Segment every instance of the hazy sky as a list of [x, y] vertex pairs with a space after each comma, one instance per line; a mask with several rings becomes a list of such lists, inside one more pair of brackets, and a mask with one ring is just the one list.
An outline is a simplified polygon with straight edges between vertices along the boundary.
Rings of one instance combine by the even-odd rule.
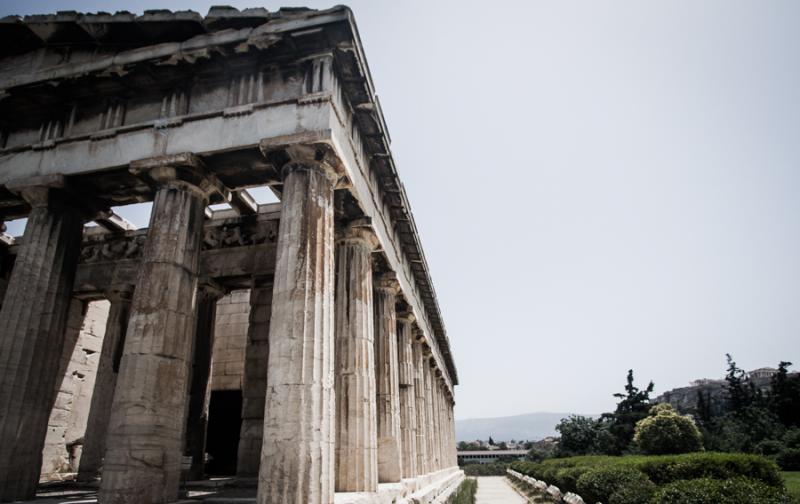
[[[640, 381], [654, 379], [657, 392], [684, 385], [694, 378], [722, 376], [728, 351], [746, 370], [800, 357], [800, 1], [661, 1], [379, 2], [351, 1], [393, 141], [392, 148], [416, 218], [459, 371], [457, 418], [497, 416], [538, 411], [602, 412], [614, 407], [612, 394], [623, 387], [626, 370], [633, 367]], [[212, 1], [23, 1], [0, 2], [0, 14], [163, 8], [197, 10], [204, 15]], [[257, 6], [257, 1], [223, 0], [238, 7]], [[333, 4], [308, 0], [305, 5], [323, 8]], [[282, 3], [269, 1], [260, 4], [274, 10]]]

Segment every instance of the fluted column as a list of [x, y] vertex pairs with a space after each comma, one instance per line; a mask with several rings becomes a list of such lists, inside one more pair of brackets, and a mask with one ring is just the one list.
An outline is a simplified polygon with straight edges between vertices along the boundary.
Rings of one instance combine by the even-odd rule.
[[457, 465], [457, 457], [456, 448], [457, 444], [455, 424], [454, 409], [454, 402], [451, 398], [449, 409], [450, 417], [450, 437], [451, 443], [449, 447], [450, 457], [450, 466], [452, 467]]
[[190, 154], [132, 163], [132, 171], [146, 176], [157, 189], [152, 207], [149, 228], [137, 279], [109, 427], [99, 500], [104, 504], [159, 504], [175, 500], [178, 494], [196, 313], [196, 294], [204, 212], [210, 190], [194, 169], [196, 161]]
[[376, 394], [375, 361], [374, 357], [373, 292], [371, 254], [378, 244], [374, 234], [362, 221], [348, 225], [337, 243], [336, 251], [335, 370], [336, 414], [336, 490], [343, 492], [376, 492], [378, 485]]
[[206, 438], [208, 419], [208, 406], [210, 398], [209, 380], [211, 371], [212, 355], [215, 334], [216, 316], [216, 306], [218, 301], [224, 294], [224, 290], [210, 280], [197, 287], [197, 312], [194, 335], [194, 346], [185, 439], [185, 455], [193, 457], [187, 478], [195, 480], [201, 479], [204, 474]]
[[425, 377], [424, 370], [425, 362], [423, 348], [423, 343], [416, 340], [413, 344], [414, 374], [414, 385], [417, 429], [416, 434], [417, 440], [416, 444], [417, 454], [417, 473], [421, 475], [430, 472], [430, 467], [427, 447], [429, 432], [428, 425], [425, 386]]
[[433, 421], [434, 443], [434, 458], [436, 466], [436, 470], [442, 469], [441, 451], [442, 443], [441, 407], [441, 400], [439, 392], [439, 380], [436, 371], [434, 362], [432, 358], [431, 363], [431, 387], [433, 406]]
[[402, 477], [402, 463], [400, 430], [399, 385], [399, 375], [397, 345], [395, 304], [399, 286], [393, 274], [389, 273], [377, 278], [375, 282], [375, 345], [378, 429], [378, 470], [380, 482], [399, 482]]
[[283, 188], [269, 340], [270, 348], [267, 364], [267, 391], [264, 420], [264, 435], [259, 476], [257, 500], [259, 504], [329, 504], [333, 502], [334, 484], [334, 376], [333, 372], [334, 308], [334, 243], [333, 198], [335, 179], [329, 165], [315, 161], [315, 155], [304, 158], [297, 156], [282, 169], [285, 176]]
[[258, 476], [263, 438], [265, 405], [267, 386], [267, 364], [269, 353], [269, 334], [272, 309], [273, 289], [272, 279], [254, 278], [252, 284], [249, 301], [250, 307], [245, 354], [244, 376], [242, 386], [242, 420], [237, 458], [237, 477], [253, 477]]
[[95, 381], [80, 460], [78, 479], [82, 481], [90, 481], [99, 476], [105, 451], [106, 438], [111, 411], [131, 305], [133, 286], [123, 285], [112, 288], [105, 294], [110, 303], [109, 311]]
[[440, 426], [441, 430], [440, 443], [440, 462], [441, 468], [447, 467], [446, 454], [446, 448], [448, 439], [447, 434], [446, 409], [443, 380], [440, 376], [437, 389], [439, 398], [440, 416]]
[[417, 457], [416, 438], [417, 434], [416, 397], [414, 386], [415, 378], [413, 343], [414, 343], [413, 329], [414, 315], [409, 311], [397, 314], [397, 326], [400, 402], [400, 421], [403, 469], [403, 478], [413, 478], [418, 474], [417, 465]]
[[[60, 364], [74, 277], [80, 248], [83, 220], [77, 211], [61, 202], [54, 188], [40, 186], [26, 187], [23, 182], [17, 190], [31, 206], [24, 235], [0, 313], [0, 502], [33, 497], [41, 466], [41, 457]], [[7, 184], [8, 189], [16, 190], [15, 184]]]
[[435, 439], [437, 433], [437, 429], [434, 412], [434, 400], [432, 390], [432, 371], [430, 361], [430, 349], [425, 346], [425, 355], [423, 363], [423, 369], [425, 386], [426, 419], [428, 422], [427, 437], [426, 437], [428, 461], [428, 472], [433, 472], [438, 470], [436, 455]]
[[[443, 380], [440, 375], [436, 381], [436, 390], [439, 408], [439, 429], [440, 433], [439, 438], [439, 451], [440, 469], [447, 467], [447, 464], [445, 458], [445, 449], [447, 441], [447, 425], [445, 421], [446, 412], [445, 411], [445, 405], [443, 387]], [[437, 371], [437, 377], [438, 375], [438, 369]]]

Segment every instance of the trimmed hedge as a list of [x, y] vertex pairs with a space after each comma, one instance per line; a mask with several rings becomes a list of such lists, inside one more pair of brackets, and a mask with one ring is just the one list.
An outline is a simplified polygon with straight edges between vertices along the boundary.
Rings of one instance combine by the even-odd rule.
[[[655, 498], [656, 490], [674, 483], [698, 479], [721, 481], [748, 479], [762, 487], [773, 489], [776, 495], [783, 495], [783, 482], [777, 465], [765, 457], [747, 454], [713, 453], [693, 453], [680, 455], [660, 456], [630, 456], [620, 457], [598, 456], [585, 456], [546, 460], [540, 463], [516, 462], [511, 465], [512, 469], [558, 487], [562, 490], [578, 493], [588, 502], [604, 502], [610, 504], [644, 504]], [[738, 482], [736, 488], [742, 487]]]
[[[611, 465], [593, 468], [583, 473], [577, 480], [577, 493], [588, 502], [610, 502], [613, 496], [617, 496], [617, 500], [627, 500], [636, 503], [646, 503], [656, 487], [648, 479], [646, 475], [633, 467], [622, 465], [615, 466]], [[647, 490], [640, 495], [637, 490]], [[623, 493], [626, 497], [622, 498]]]
[[496, 463], [479, 464], [481, 463], [468, 464], [460, 467], [467, 476], [505, 476], [507, 470], [509, 466], [509, 463], [494, 462]]
[[697, 478], [699, 479], [686, 480], [673, 482], [658, 490], [650, 503], [655, 504], [788, 504], [792, 500], [780, 490], [757, 481], [745, 478], [736, 478], [721, 480], [709, 478]]
[[447, 504], [475, 504], [475, 497], [478, 485], [477, 480], [470, 478], [466, 478], [459, 486], [457, 490], [447, 499]]

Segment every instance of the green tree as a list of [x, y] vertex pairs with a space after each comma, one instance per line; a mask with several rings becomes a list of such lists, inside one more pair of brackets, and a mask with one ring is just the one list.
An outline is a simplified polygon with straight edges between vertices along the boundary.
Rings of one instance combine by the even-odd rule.
[[789, 376], [788, 367], [792, 366], [791, 362], [781, 361], [779, 365], [777, 374], [772, 379], [770, 396], [769, 401], [770, 408], [778, 417], [783, 424], [788, 427], [795, 426], [800, 426], [800, 375]]
[[561, 436], [557, 451], [558, 456], [567, 456], [587, 454], [592, 452], [597, 435], [597, 422], [593, 419], [588, 417], [577, 415], [572, 415], [568, 418], [562, 419], [556, 427]]
[[711, 401], [710, 392], [704, 394], [703, 390], [698, 390], [698, 394], [696, 407], [698, 419], [701, 424], [705, 424], [709, 422], [712, 418]]
[[643, 391], [634, 385], [634, 371], [629, 369], [624, 393], [617, 393], [613, 396], [620, 399], [614, 413], [602, 415], [601, 421], [608, 422], [608, 431], [613, 439], [613, 443], [604, 448], [603, 452], [612, 455], [619, 455], [628, 449], [633, 439], [636, 423], [642, 419], [647, 417], [650, 406], [650, 395], [654, 388], [654, 384], [651, 380]]
[[649, 412], [649, 416], [636, 423], [634, 440], [645, 453], [656, 455], [685, 453], [702, 450], [702, 436], [692, 417], [678, 414], [671, 405], [662, 403], [652, 407]]
[[741, 411], [752, 403], [752, 398], [749, 393], [750, 391], [746, 386], [747, 379], [745, 371], [737, 367], [730, 354], [726, 354], [728, 369], [725, 379], [727, 383], [728, 403], [728, 409], [734, 413]]

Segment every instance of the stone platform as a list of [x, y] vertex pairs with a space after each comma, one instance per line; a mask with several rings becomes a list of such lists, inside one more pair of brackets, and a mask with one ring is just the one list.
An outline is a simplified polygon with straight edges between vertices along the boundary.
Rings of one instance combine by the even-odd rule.
[[[398, 483], [380, 484], [377, 493], [351, 492], [340, 492], [335, 494], [334, 504], [442, 504], [458, 487], [464, 478], [464, 473], [457, 466], [414, 478], [405, 479]], [[186, 482], [186, 497], [174, 504], [256, 504], [256, 479], [215, 478], [207, 480]], [[20, 502], [30, 504], [97, 504], [97, 484], [71, 481], [60, 481], [41, 485], [35, 499]]]

